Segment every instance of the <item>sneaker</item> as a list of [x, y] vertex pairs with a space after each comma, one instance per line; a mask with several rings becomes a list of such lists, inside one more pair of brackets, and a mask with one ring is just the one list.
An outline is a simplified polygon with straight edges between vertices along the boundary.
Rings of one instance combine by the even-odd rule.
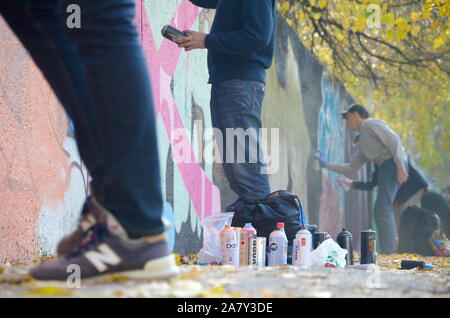
[[131, 279], [167, 279], [179, 275], [179, 270], [176, 265], [174, 255], [170, 253], [167, 237], [165, 233], [158, 236], [143, 237], [138, 239], [129, 239], [121, 226], [115, 221], [111, 222], [112, 216], [108, 216], [107, 223], [97, 223], [74, 249], [60, 258], [45, 262], [32, 269], [30, 273], [35, 280], [66, 280], [73, 275], [74, 265], [79, 267], [80, 279], [109, 276], [109, 274], [119, 274]]
[[94, 198], [95, 197], [89, 196], [83, 206], [81, 214], [81, 220], [74, 232], [71, 233], [62, 238], [57, 247], [57, 254], [62, 255], [66, 254], [73, 250], [79, 243], [90, 229], [101, 219], [104, 214], [103, 209]]
[[[93, 196], [88, 196], [83, 206], [81, 213], [81, 220], [74, 232], [63, 237], [60, 241], [57, 246], [57, 255], [64, 255], [68, 253], [74, 249], [82, 240], [86, 234], [93, 226], [99, 222], [105, 222], [105, 219], [110, 212], [103, 208]], [[165, 231], [169, 230], [172, 226], [169, 220], [162, 216], [162, 220], [164, 225]]]

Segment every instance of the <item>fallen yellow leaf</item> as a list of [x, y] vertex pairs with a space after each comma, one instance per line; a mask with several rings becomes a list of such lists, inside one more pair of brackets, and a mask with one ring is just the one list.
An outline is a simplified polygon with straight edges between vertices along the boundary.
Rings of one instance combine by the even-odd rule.
[[215, 286], [211, 289], [211, 291], [212, 293], [216, 293], [221, 294], [225, 291], [224, 290], [223, 286], [219, 285]]
[[41, 287], [35, 288], [29, 291], [25, 292], [26, 295], [35, 296], [66, 296], [71, 294], [71, 291], [55, 286], [47, 286], [45, 287]]

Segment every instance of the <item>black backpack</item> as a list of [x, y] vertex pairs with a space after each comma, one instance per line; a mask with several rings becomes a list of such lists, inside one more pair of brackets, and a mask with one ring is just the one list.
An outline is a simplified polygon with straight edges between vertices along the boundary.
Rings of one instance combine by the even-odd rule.
[[285, 232], [288, 239], [288, 264], [291, 257], [292, 244], [296, 234], [301, 229], [303, 217], [303, 223], [308, 229], [313, 234], [316, 229], [316, 225], [308, 225], [298, 196], [283, 190], [279, 190], [272, 193], [264, 199], [260, 200], [242, 197], [227, 208], [227, 212], [235, 211], [232, 221], [231, 226], [236, 227], [242, 227], [247, 223], [251, 222], [253, 227], [256, 229], [258, 237], [266, 237], [266, 243], [268, 245], [270, 233], [276, 229], [277, 222], [283, 222], [285, 227]]
[[410, 206], [401, 215], [399, 227], [399, 244], [398, 253], [416, 253], [425, 256], [435, 256], [432, 247], [429, 242], [429, 239], [434, 231], [440, 229], [440, 221], [438, 216], [432, 212], [426, 210], [415, 206]]
[[450, 205], [442, 195], [434, 191], [430, 191], [421, 197], [421, 206], [422, 208], [437, 214], [439, 216], [440, 222], [441, 227], [447, 237], [450, 237]]

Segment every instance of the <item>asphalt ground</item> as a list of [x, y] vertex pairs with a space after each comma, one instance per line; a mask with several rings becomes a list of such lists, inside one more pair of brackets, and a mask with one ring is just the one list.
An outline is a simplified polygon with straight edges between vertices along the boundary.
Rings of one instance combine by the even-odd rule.
[[[412, 254], [394, 254], [389, 256], [377, 255], [377, 267], [373, 270], [362, 270], [318, 267], [303, 270], [293, 266], [256, 268], [248, 267], [218, 266], [203, 266], [197, 265], [196, 255], [181, 256], [175, 255], [181, 274], [176, 278], [166, 281], [134, 281], [125, 276], [116, 274], [110, 275], [105, 278], [81, 281], [79, 287], [72, 283], [60, 282], [37, 282], [28, 275], [29, 268], [44, 260], [39, 259], [27, 264], [7, 264], [0, 267], [0, 297], [77, 297], [88, 298], [129, 297], [164, 298], [168, 297], [185, 298], [211, 297], [216, 298], [288, 298], [297, 297], [320, 298], [353, 298], [370, 297], [395, 298], [399, 297], [450, 298], [450, 258], [434, 257], [424, 257]], [[401, 259], [423, 260], [427, 263], [433, 265], [433, 269], [423, 269], [399, 270]], [[359, 264], [359, 257], [355, 254], [355, 263]]]

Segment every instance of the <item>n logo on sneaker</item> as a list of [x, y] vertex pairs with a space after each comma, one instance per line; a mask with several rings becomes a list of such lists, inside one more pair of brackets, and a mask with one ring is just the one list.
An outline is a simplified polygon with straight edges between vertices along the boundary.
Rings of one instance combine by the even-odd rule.
[[101, 244], [97, 247], [99, 251], [90, 251], [85, 253], [85, 257], [99, 272], [103, 272], [109, 267], [106, 265], [118, 265], [122, 260], [107, 244]]

